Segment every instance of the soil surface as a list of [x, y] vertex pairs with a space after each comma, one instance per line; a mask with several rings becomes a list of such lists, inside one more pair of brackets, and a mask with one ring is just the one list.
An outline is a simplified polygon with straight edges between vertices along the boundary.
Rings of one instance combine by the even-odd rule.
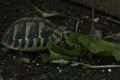
[[[16, 51], [8, 49], [2, 45], [0, 45], [0, 75], [1, 80], [119, 80], [120, 78], [119, 73], [120, 75], [120, 68], [99, 68], [101, 69], [93, 68], [94, 69], [84, 67], [83, 65], [74, 66], [70, 65], [73, 63], [66, 64], [44, 63], [42, 62], [39, 54], [43, 54], [39, 52], [26, 52]], [[43, 11], [55, 11], [62, 14], [69, 16], [69, 17], [68, 17], [62, 16], [56, 16], [48, 18], [47, 19], [51, 20], [55, 25], [61, 26], [59, 25], [67, 26], [69, 30], [75, 31], [77, 20], [73, 18], [80, 18], [79, 19], [80, 21], [78, 29], [78, 32], [85, 34], [89, 34], [91, 26], [91, 9], [86, 7], [85, 6], [74, 3], [68, 0], [39, 0], [31, 1], [33, 0], [29, 1], [35, 6], [36, 6]], [[35, 16], [40, 16], [40, 14], [28, 3], [24, 1], [26, 0], [1, 0], [0, 3], [0, 41], [3, 35], [5, 34], [3, 34], [9, 26], [11, 24], [16, 20], [24, 17]], [[116, 20], [120, 20], [116, 18], [98, 11], [95, 11], [95, 25], [96, 29], [102, 32], [102, 37], [115, 33], [120, 32], [120, 24], [119, 24], [113, 21]], [[97, 55], [93, 55], [92, 59], [89, 59], [85, 58], [85, 63], [93, 65], [105, 65], [120, 64], [120, 62], [116, 61], [113, 57], [109, 57]], [[108, 17], [110, 17], [115, 20], [108, 20]], [[110, 41], [118, 42], [111, 39], [107, 39]]]

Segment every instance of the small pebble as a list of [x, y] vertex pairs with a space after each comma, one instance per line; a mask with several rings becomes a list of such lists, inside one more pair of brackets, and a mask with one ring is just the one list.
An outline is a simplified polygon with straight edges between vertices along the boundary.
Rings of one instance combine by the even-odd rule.
[[39, 66], [39, 63], [36, 63], [37, 66]]
[[83, 17], [87, 19], [90, 17], [86, 15]]
[[55, 60], [51, 61], [51, 63], [55, 63], [62, 64], [68, 64], [70, 62], [67, 60], [62, 59], [60, 60]]
[[101, 18], [96, 18], [95, 17], [94, 22], [99, 22], [99, 19]]
[[59, 73], [62, 73], [62, 69], [59, 68], [61, 67], [57, 67], [57, 68], [59, 71]]
[[22, 60], [24, 63], [28, 63], [29, 64], [30, 63], [30, 59], [28, 58], [24, 58], [26, 57], [22, 58]]
[[104, 68], [102, 71], [103, 72], [105, 72]]
[[72, 65], [70, 66], [77, 66], [81, 64], [78, 62], [74, 62], [70, 64]]
[[108, 69], [108, 72], [111, 72], [112, 70], [113, 69]]

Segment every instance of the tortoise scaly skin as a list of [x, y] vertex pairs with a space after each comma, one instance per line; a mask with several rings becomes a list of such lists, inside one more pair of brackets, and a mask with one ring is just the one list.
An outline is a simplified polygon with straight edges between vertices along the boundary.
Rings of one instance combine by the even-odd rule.
[[46, 18], [36, 17], [25, 17], [16, 21], [8, 27], [8, 28], [3, 36], [2, 40], [2, 44], [8, 48], [16, 50], [25, 51], [36, 51], [46, 49], [46, 45], [49, 40], [50, 40], [56, 43], [60, 42], [61, 38], [62, 40], [62, 35], [63, 35], [61, 30], [59, 30], [59, 29], [56, 25], [52, 23], [48, 20]]

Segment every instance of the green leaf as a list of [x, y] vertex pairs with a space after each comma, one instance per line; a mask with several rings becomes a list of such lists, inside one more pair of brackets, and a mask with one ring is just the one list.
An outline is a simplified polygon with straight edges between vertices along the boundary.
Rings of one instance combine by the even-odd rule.
[[[100, 38], [93, 37], [90, 44], [89, 48], [88, 48], [90, 52], [95, 54], [108, 56], [112, 56], [116, 58], [116, 60], [120, 61], [120, 42], [119, 44], [117, 43], [110, 42], [102, 39]], [[70, 36], [69, 35], [66, 41], [68, 44], [73, 45], [82, 45], [82, 47], [87, 48], [89, 40], [88, 36], [86, 35], [81, 34], [71, 33]]]
[[76, 45], [80, 45], [81, 43], [79, 41], [79, 35], [74, 33], [71, 33], [66, 39], [66, 43], [70, 46]]
[[74, 49], [70, 50], [69, 50], [62, 48], [51, 41], [50, 40], [47, 44], [47, 47], [50, 53], [50, 55], [42, 55], [42, 58], [43, 62], [47, 62], [51, 60], [57, 60], [61, 59], [70, 60], [74, 60], [78, 58], [76, 56], [80, 55], [81, 51], [81, 49], [80, 45], [74, 45]]
[[75, 57], [65, 55], [57, 53], [51, 50], [50, 51], [50, 55], [43, 54], [41, 55], [43, 63], [44, 62], [45, 63], [49, 61], [62, 59], [69, 60], [77, 60], [77, 58]]
[[[113, 50], [113, 55], [117, 61], [120, 61], [120, 51], [116, 50], [114, 52]], [[119, 50], [120, 50], [120, 49], [119, 48]]]

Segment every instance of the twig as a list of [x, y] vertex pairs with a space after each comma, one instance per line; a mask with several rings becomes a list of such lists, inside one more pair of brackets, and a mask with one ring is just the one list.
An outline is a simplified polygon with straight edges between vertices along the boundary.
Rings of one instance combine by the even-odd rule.
[[86, 48], [81, 56], [82, 57], [85, 55], [88, 50], [89, 47], [92, 39], [93, 37], [94, 32], [95, 28], [94, 23], [94, 0], [92, 0], [91, 4], [92, 2], [91, 6], [92, 4], [92, 19], [91, 30], [90, 31], [88, 44]]
[[120, 21], [110, 18], [112, 17], [100, 16], [103, 18], [107, 20], [111, 21], [115, 23], [120, 24]]
[[28, 0], [26, 0], [27, 5], [28, 4], [34, 9], [41, 15], [44, 17], [49, 17], [58, 16], [56, 15], [65, 17], [70, 18], [75, 20], [79, 19], [78, 18], [70, 16], [65, 15], [54, 11], [49, 10], [49, 12], [46, 12], [41, 10], [36, 6], [35, 6]]
[[76, 25], [75, 33], [76, 32], [78, 32], [79, 25], [80, 19], [78, 18]]
[[51, 13], [48, 13], [41, 10], [36, 6], [33, 6], [36, 11], [41, 14], [42, 14], [43, 17], [52, 17], [58, 15], [62, 15], [56, 12], [52, 12], [51, 10]]
[[55, 11], [52, 11], [46, 8], [45, 5], [46, 4], [43, 4], [43, 8], [48, 12], [58, 13], [57, 14], [57, 15], [69, 18], [73, 19], [78, 20], [78, 18], [70, 16], [64, 15], [66, 14], [59, 13]]
[[72, 19], [77, 20], [78, 18], [70, 16], [65, 15], [54, 11], [52, 11], [48, 10], [51, 12], [45, 12], [40, 10], [38, 7], [34, 6], [35, 10], [40, 13], [45, 17], [50, 17], [57, 16], [61, 16]]
[[90, 68], [120, 68], [120, 65], [92, 65], [83, 63], [79, 63], [80, 65]]

